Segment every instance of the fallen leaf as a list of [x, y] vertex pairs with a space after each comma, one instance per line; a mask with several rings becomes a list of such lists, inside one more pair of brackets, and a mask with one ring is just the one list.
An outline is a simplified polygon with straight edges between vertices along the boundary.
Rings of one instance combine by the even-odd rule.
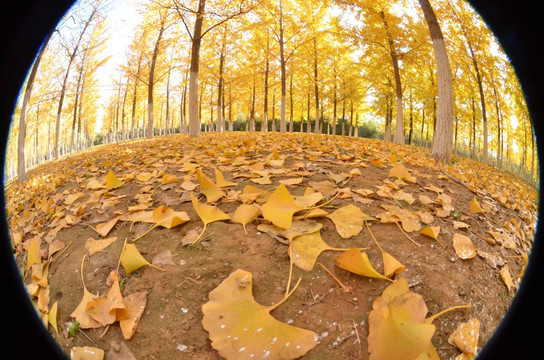
[[58, 302], [56, 301], [51, 307], [51, 308], [48, 313], [47, 318], [48, 322], [55, 330], [58, 336], [57, 317]]
[[144, 291], [131, 294], [124, 298], [127, 316], [125, 319], [121, 319], [119, 323], [124, 339], [127, 340], [131, 338], [135, 332], [140, 319], [145, 309], [147, 301], [147, 293]]
[[252, 294], [252, 274], [239, 268], [231, 274], [209, 294], [209, 301], [202, 306], [203, 317], [202, 322], [203, 327], [208, 331], [212, 347], [218, 351], [221, 356], [227, 359], [242, 359], [262, 358], [278, 360], [283, 359], [294, 359], [302, 356], [315, 347], [317, 340], [317, 335], [312, 331], [292, 326], [279, 321], [271, 316], [270, 312], [283, 302], [288, 296], [274, 306], [263, 306], [255, 301]]
[[237, 207], [230, 221], [237, 223], [242, 224], [245, 234], [247, 235], [246, 225], [256, 219], [259, 215], [259, 208], [253, 204], [242, 204]]
[[111, 237], [111, 238], [96, 240], [92, 238], [87, 239], [85, 246], [85, 248], [89, 254], [89, 256], [91, 256], [95, 253], [103, 250], [117, 239], [117, 237]]
[[211, 203], [217, 202], [221, 197], [225, 196], [225, 192], [207, 176], [204, 174], [200, 168], [198, 168], [195, 173], [198, 179], [200, 186], [200, 192], [205, 195], [208, 202]]
[[174, 175], [170, 174], [163, 174], [162, 181], [162, 185], [166, 185], [174, 183], [178, 181], [178, 177]]
[[96, 226], [96, 230], [99, 235], [105, 238], [117, 223], [121, 217], [122, 216], [117, 216], [107, 222], [99, 224]]
[[453, 246], [456, 253], [461, 259], [469, 259], [475, 257], [477, 254], [476, 249], [471, 240], [466, 236], [456, 233], [455, 233], [453, 237]]
[[337, 231], [342, 238], [349, 238], [358, 234], [361, 230], [364, 224], [364, 221], [371, 221], [375, 220], [375, 219], [364, 213], [356, 206], [352, 204], [348, 204], [336, 210], [328, 215], [327, 216], [335, 225]]
[[184, 211], [178, 212], [162, 204], [153, 211], [153, 219], [157, 226], [161, 226], [170, 229], [186, 222], [190, 221], [188, 214]]
[[292, 221], [293, 214], [303, 209], [303, 208], [296, 204], [284, 184], [279, 184], [275, 190], [261, 208], [261, 211], [263, 218], [284, 229], [290, 228]]
[[86, 347], [73, 347], [70, 351], [70, 360], [104, 360], [104, 350], [99, 348], [95, 347], [84, 346]]
[[156, 268], [164, 272], [164, 269], [152, 264], [145, 259], [137, 248], [135, 244], [127, 243], [124, 248], [122, 252], [120, 261], [127, 274], [129, 274], [144, 266], [151, 266]]
[[282, 237], [288, 240], [289, 242], [297, 236], [306, 235], [317, 232], [323, 227], [323, 225], [314, 221], [293, 220], [291, 227], [288, 229], [284, 229], [279, 227], [272, 224], [267, 224], [263, 223], [258, 225], [257, 230], [278, 236]]
[[507, 287], [509, 292], [515, 287], [509, 270], [508, 264], [505, 264], [501, 270], [500, 269], [500, 274], [501, 278]]
[[361, 252], [358, 248], [353, 248], [339, 254], [335, 260], [335, 265], [343, 269], [356, 274], [367, 277], [383, 279], [390, 281], [392, 280], [376, 271], [374, 267], [371, 264], [366, 252]]
[[[476, 318], [472, 318], [467, 322], [459, 324], [455, 331], [450, 335], [448, 339], [448, 343], [455, 346], [463, 352], [464, 354], [469, 355], [468, 360], [474, 357], [476, 353], [477, 349], [479, 335], [480, 321]], [[467, 359], [466, 357], [463, 359]]]
[[384, 290], [381, 296], [374, 300], [373, 308], [369, 315], [368, 349], [370, 354], [370, 360], [386, 359], [405, 360], [414, 360], [428, 348], [435, 330], [435, 325], [425, 323], [425, 317], [427, 313], [427, 308], [421, 295], [409, 291], [408, 284], [404, 278], [400, 278]]
[[438, 239], [438, 235], [440, 231], [440, 226], [436, 226], [432, 227], [430, 226], [428, 226], [426, 227], [419, 232], [422, 234], [428, 236], [434, 239], [440, 243], [443, 247], [445, 247], [443, 243]]
[[128, 316], [117, 278], [112, 285], [104, 295], [88, 302], [86, 310], [89, 315], [95, 320], [104, 326], [112, 324], [117, 321], [124, 319]]
[[200, 239], [204, 232], [208, 224], [216, 221], [225, 220], [229, 220], [232, 218], [228, 215], [215, 206], [204, 204], [199, 203], [198, 199], [190, 191], [190, 195], [193, 207], [204, 224], [204, 228], [198, 237], [193, 243], [194, 244]]
[[395, 177], [399, 179], [407, 181], [411, 183], [416, 183], [417, 179], [413, 176], [412, 176], [408, 170], [402, 163], [398, 162], [393, 165], [389, 172], [389, 177]]
[[106, 188], [109, 189], [114, 189], [119, 187], [124, 184], [123, 183], [120, 179], [119, 180], [110, 168], [106, 177]]
[[85, 285], [83, 274], [83, 267], [86, 256], [84, 256], [82, 260], [80, 272], [81, 279], [83, 287], [83, 296], [80, 302], [74, 311], [69, 315], [73, 318], [80, 324], [79, 327], [83, 329], [93, 328], [97, 328], [102, 326], [102, 324], [92, 318], [87, 312], [87, 306], [89, 302], [93, 301], [96, 297], [88, 291]]
[[470, 211], [473, 213], [483, 213], [484, 211], [481, 207], [479, 203], [476, 198], [477, 197], [473, 197], [470, 204]]

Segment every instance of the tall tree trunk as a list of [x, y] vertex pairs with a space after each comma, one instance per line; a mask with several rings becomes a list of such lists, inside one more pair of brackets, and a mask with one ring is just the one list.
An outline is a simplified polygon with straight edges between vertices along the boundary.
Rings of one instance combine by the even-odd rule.
[[140, 74], [142, 57], [143, 57], [143, 52], [140, 52], [139, 57], [136, 76], [134, 78], [134, 82], [133, 95], [132, 104], [131, 125], [131, 134], [130, 138], [135, 140], [135, 118], [137, 99], [137, 90], [139, 82], [139, 78]]
[[449, 163], [452, 150], [453, 115], [454, 111], [453, 102], [453, 89], [452, 84], [451, 69], [443, 35], [434, 12], [428, 0], [418, 0], [422, 9], [428, 26], [432, 41], [437, 65], [438, 89], [438, 114], [436, 130], [434, 134], [433, 141], [432, 157], [437, 161], [440, 161], [446, 164]]
[[84, 70], [85, 54], [84, 52], [84, 54], [81, 65], [76, 84], [76, 88], [74, 104], [74, 108], [72, 122], [71, 136], [70, 145], [70, 153], [73, 153], [74, 149], [75, 130], [77, 118], [78, 104], [80, 98], [81, 84]]
[[165, 18], [161, 18], [161, 23], [158, 36], [154, 46], [154, 49], [151, 61], [149, 74], [148, 87], [148, 120], [146, 134], [148, 139], [153, 138], [153, 124], [154, 120], [153, 116], [154, 104], [153, 94], [154, 86], [155, 79], [154, 78], [155, 73], [156, 63], [160, 49], [160, 44], [165, 28]]
[[18, 142], [17, 155], [18, 153], [17, 168], [18, 181], [23, 181], [26, 177], [26, 164], [25, 153], [26, 131], [27, 124], [28, 106], [32, 91], [38, 67], [41, 61], [41, 58], [45, 50], [53, 32], [50, 32], [46, 37], [42, 46], [39, 51], [28, 78], [23, 99], [21, 111], [21, 115], [19, 123]]
[[289, 132], [293, 133], [294, 119], [294, 112], [293, 93], [293, 72], [291, 69], [290, 80], [290, 92], [289, 90], [290, 96], [290, 115]]
[[[336, 81], [337, 79], [335, 74], [334, 76], [334, 85], [333, 89], [334, 93], [333, 94], [333, 115], [332, 134], [336, 136], [337, 116], [337, 86]], [[334, 68], [334, 72], [336, 75], [336, 72]]]
[[315, 129], [314, 129], [316, 134], [320, 133], [319, 110], [319, 97], [318, 76], [318, 60], [317, 55], [318, 57], [317, 46], [317, 39], [318, 38], [314, 37], [314, 81], [315, 103]]
[[280, 118], [280, 132], [285, 134], [286, 130], [286, 62], [284, 45], [283, 12], [282, 4], [282, 0], [279, 0], [280, 15], [279, 18], [279, 35], [280, 57], [280, 66], [281, 74], [280, 73], [281, 80], [281, 95]]
[[200, 120], [198, 114], [198, 88], [199, 66], [199, 59], [202, 36], [202, 30], [204, 18], [204, 12], [206, 0], [199, 0], [192, 38], [189, 86], [189, 134], [192, 138], [200, 136]]

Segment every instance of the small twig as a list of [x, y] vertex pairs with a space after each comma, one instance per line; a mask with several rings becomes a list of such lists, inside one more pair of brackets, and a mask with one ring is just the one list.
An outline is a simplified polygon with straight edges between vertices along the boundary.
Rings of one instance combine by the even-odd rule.
[[358, 333], [357, 326], [354, 320], [352, 319], [353, 324], [353, 328], [354, 328], [357, 339], [357, 341], [359, 345], [359, 356], [362, 356], [362, 346], [360, 338]]
[[319, 265], [332, 276], [335, 281], [340, 285], [345, 293], [347, 292], [351, 292], [353, 290], [351, 286], [347, 286], [342, 283], [337, 277], [322, 264], [319, 261], [318, 263]]

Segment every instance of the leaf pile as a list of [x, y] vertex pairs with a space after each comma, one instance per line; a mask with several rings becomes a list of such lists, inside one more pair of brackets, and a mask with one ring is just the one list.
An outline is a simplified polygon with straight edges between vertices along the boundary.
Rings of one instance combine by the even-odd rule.
[[[467, 160], [456, 157], [446, 176], [432, 161], [425, 150], [363, 139], [297, 134], [206, 134], [200, 139], [173, 136], [130, 144], [119, 144], [84, 153], [35, 169], [24, 184], [11, 183], [6, 186], [6, 207], [14, 252], [23, 265], [25, 283], [45, 323], [57, 327], [57, 307], [61, 307], [83, 329], [119, 327], [125, 339], [130, 339], [144, 319], [148, 294], [138, 292], [124, 294], [121, 278], [136, 275], [146, 278], [147, 271], [166, 272], [170, 270], [154, 265], [140, 249], [140, 242], [155, 239], [156, 253], [161, 251], [165, 241], [177, 241], [188, 251], [200, 251], [208, 245], [215, 223], [220, 222], [252, 239], [259, 233], [265, 233], [287, 252], [289, 264], [313, 277], [323, 252], [334, 254], [334, 276], [358, 280], [384, 293], [374, 301], [372, 312], [360, 314], [368, 320], [368, 349], [371, 358], [379, 358], [389, 350], [417, 356], [426, 351], [430, 359], [436, 353], [430, 341], [435, 329], [425, 318], [427, 310], [421, 298], [409, 290], [404, 278], [424, 276], [410, 254], [396, 251], [391, 242], [391, 236], [404, 240], [403, 246], [412, 254], [430, 248], [431, 261], [455, 262], [455, 266], [466, 268], [475, 261], [483, 261], [504, 286], [505, 293], [513, 296], [522, 277], [535, 228], [538, 194], [519, 180], [495, 175], [491, 169], [475, 166]], [[212, 346], [225, 358], [240, 358], [241, 353], [291, 358], [302, 356], [318, 344], [314, 331], [301, 329], [274, 319], [269, 313], [279, 305], [262, 306], [253, 299], [251, 274], [239, 268], [209, 293], [209, 302], [203, 302], [204, 327], [209, 333]], [[81, 262], [81, 303], [74, 309], [64, 309], [62, 301], [51, 304], [48, 271], [58, 258], [73, 256], [66, 233], [91, 228], [94, 235], [83, 243], [86, 255]], [[84, 282], [84, 262], [104, 253], [120, 262], [99, 295], [90, 293]], [[452, 340], [463, 353], [475, 355], [474, 339], [463, 345], [452, 335]], [[287, 338], [292, 338], [293, 352], [287, 350]], [[388, 347], [382, 344], [392, 341], [396, 345]], [[352, 289], [340, 283], [346, 293]], [[308, 286], [305, 276], [300, 287]], [[220, 263], [222, 254], [213, 254]], [[233, 338], [241, 340], [235, 347]], [[291, 268], [287, 289], [291, 282]]]

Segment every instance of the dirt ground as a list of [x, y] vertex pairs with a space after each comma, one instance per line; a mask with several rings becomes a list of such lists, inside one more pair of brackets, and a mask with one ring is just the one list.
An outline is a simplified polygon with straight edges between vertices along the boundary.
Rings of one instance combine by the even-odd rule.
[[[247, 236], [240, 224], [229, 221], [209, 223], [201, 240], [193, 246], [184, 246], [181, 240], [190, 230], [202, 231], [203, 225], [180, 183], [194, 175], [185, 165], [190, 158], [213, 180], [215, 167], [222, 171], [226, 180], [238, 183], [229, 190], [241, 191], [247, 184], [271, 191], [284, 179], [303, 176], [301, 184], [287, 186], [291, 195], [302, 195], [310, 181], [331, 181], [331, 174], [348, 174], [356, 168], [360, 173], [337, 185], [337, 189], [371, 189], [367, 196], [346, 192], [321, 209], [330, 212], [351, 203], [373, 218], [384, 212], [382, 205], [395, 205], [411, 211], [428, 211], [434, 216], [432, 226], [440, 226], [439, 242], [416, 231], [408, 235], [423, 246], [410, 242], [396, 224], [373, 221], [370, 228], [383, 249], [400, 261], [407, 269], [397, 277], [405, 277], [412, 292], [422, 295], [430, 316], [453, 306], [471, 304], [472, 308], [450, 311], [433, 321], [436, 328], [432, 341], [441, 359], [452, 359], [461, 352], [447, 342], [448, 337], [460, 323], [476, 318], [480, 320], [479, 348], [483, 347], [496, 329], [515, 295], [515, 288], [509, 291], [498, 272], [506, 263], [516, 284], [524, 265], [522, 256], [530, 250], [537, 210], [537, 191], [519, 179], [465, 159], [454, 157], [450, 178], [443, 175], [431, 160], [429, 150], [408, 146], [402, 147], [375, 140], [301, 134], [263, 134], [205, 134], [196, 141], [180, 134], [103, 146], [33, 169], [24, 185], [10, 184], [6, 189], [8, 221], [12, 230], [23, 235], [14, 250], [23, 269], [29, 239], [40, 235], [43, 252], [54, 239], [68, 245], [50, 265], [48, 277], [50, 304], [58, 301], [58, 334], [50, 327], [50, 331], [67, 355], [74, 346], [93, 346], [120, 356], [125, 346], [136, 359], [221, 359], [202, 325], [202, 305], [208, 301], [208, 294], [236, 269], [248, 270], [253, 276], [253, 295], [259, 304], [270, 305], [284, 298], [290, 267], [288, 246], [268, 234], [257, 230], [257, 225], [266, 222], [261, 216], [247, 226]], [[149, 210], [163, 205], [188, 214], [191, 220], [171, 229], [157, 227], [136, 241], [143, 257], [165, 270], [145, 266], [128, 275], [120, 268], [123, 295], [147, 291], [147, 304], [132, 339], [124, 340], [117, 322], [107, 328], [79, 329], [74, 337], [67, 335], [72, 313], [82, 299], [83, 291], [80, 269], [87, 239], [100, 239], [95, 227], [135, 206], [142, 188], [151, 185]], [[289, 299], [271, 313], [276, 319], [318, 333], [319, 342], [302, 359], [368, 359], [368, 317], [373, 302], [391, 282], [360, 276], [334, 266], [337, 251], [325, 251], [317, 259], [353, 291], [347, 292], [317, 263], [310, 272], [293, 267], [293, 283], [301, 276], [300, 285]], [[107, 236], [118, 239], [104, 250], [88, 257], [83, 266], [83, 278], [89, 292], [102, 295], [106, 292], [108, 274], [117, 267], [124, 240], [135, 238], [151, 228], [149, 223], [119, 221]], [[341, 238], [330, 218], [315, 218], [322, 225], [321, 236], [328, 245], [339, 248], [368, 247], [368, 257], [378, 272], [383, 272], [381, 253], [365, 226], [357, 236], [347, 239]], [[379, 187], [397, 180], [388, 175], [394, 161], [401, 161], [418, 181], [400, 183], [401, 189], [417, 200], [411, 204], [378, 194]], [[86, 187], [90, 179], [103, 179], [110, 168], [124, 183], [109, 196], [89, 201], [94, 191]], [[270, 174], [271, 184], [258, 184], [243, 176], [245, 166], [265, 163], [275, 148], [283, 162], [264, 165]], [[460, 259], [451, 244], [454, 232], [469, 236], [480, 254], [470, 259]], [[454, 210], [448, 217], [437, 217], [438, 189], [451, 196]], [[59, 229], [52, 225], [58, 211], [77, 215], [75, 220]], [[230, 216], [241, 202], [222, 200], [214, 204]], [[489, 231], [509, 235], [515, 246], [506, 246], [495, 241]], [[470, 211], [471, 198], [479, 198], [487, 214], [475, 214]], [[55, 211], [44, 214], [37, 204], [42, 199], [53, 199]], [[166, 186], [161, 185], [161, 173], [174, 174], [181, 180]], [[133, 176], [157, 170], [157, 176], [143, 183]], [[68, 206], [65, 201], [66, 197], [81, 191], [84, 195]], [[33, 215], [31, 225], [21, 220], [25, 209]], [[498, 264], [482, 257], [483, 252], [497, 255]], [[161, 262], [157, 255], [171, 253], [171, 263]], [[469, 229], [454, 229], [453, 221], [463, 221]], [[27, 285], [32, 281], [28, 270], [23, 280]], [[425, 195], [434, 202], [423, 204], [421, 195]], [[518, 227], [504, 227], [513, 218]], [[199, 194], [198, 186], [192, 192]]]

